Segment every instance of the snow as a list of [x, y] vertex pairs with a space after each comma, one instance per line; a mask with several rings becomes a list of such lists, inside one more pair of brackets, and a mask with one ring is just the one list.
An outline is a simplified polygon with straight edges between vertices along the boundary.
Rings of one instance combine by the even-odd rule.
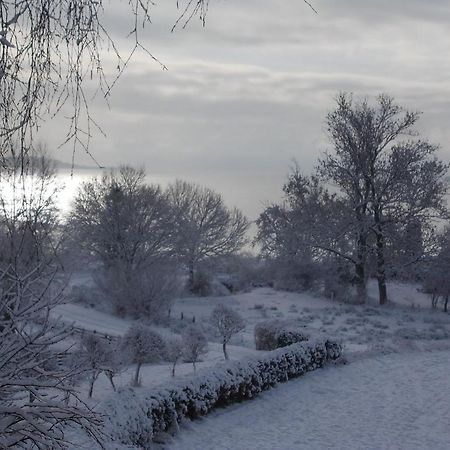
[[[389, 304], [382, 307], [376, 305], [376, 286], [372, 281], [369, 285], [369, 305], [350, 305], [333, 302], [316, 294], [280, 292], [269, 288], [259, 288], [247, 293], [223, 297], [189, 297], [177, 299], [172, 309], [169, 324], [171, 331], [179, 335], [195, 316], [197, 324], [208, 324], [211, 312], [219, 304], [229, 305], [245, 319], [246, 329], [231, 339], [229, 353], [232, 360], [245, 359], [259, 353], [254, 348], [253, 332], [255, 324], [268, 319], [290, 320], [311, 336], [323, 333], [343, 341], [348, 365], [328, 367], [282, 385], [254, 400], [213, 413], [204, 419], [186, 424], [170, 444], [171, 449], [260, 449], [382, 449], [449, 448], [450, 437], [447, 429], [450, 412], [442, 398], [449, 398], [450, 315], [431, 309], [431, 300], [414, 285], [399, 283], [389, 283]], [[116, 336], [123, 336], [133, 321], [120, 318], [75, 304], [58, 306], [55, 315], [78, 327]], [[149, 364], [142, 367], [143, 389], [161, 386], [171, 379], [171, 364]], [[80, 386], [81, 396], [93, 407], [114, 394], [106, 377], [102, 373], [95, 385], [93, 399], [86, 400], [88, 389], [86, 382]], [[209, 351], [198, 364], [198, 371], [220, 364], [223, 360], [221, 345], [212, 332], [208, 335]], [[176, 381], [194, 375], [192, 364], [178, 364]], [[115, 380], [119, 388], [129, 386], [134, 370], [133, 365]]]
[[84, 307], [80, 305], [67, 303], [59, 305], [52, 310], [53, 317], [57, 318], [59, 317], [68, 323], [71, 323], [75, 326], [86, 330], [95, 331], [112, 336], [119, 336], [124, 335], [131, 324], [132, 320], [118, 318], [109, 314]]
[[365, 450], [426, 449], [443, 450], [449, 448], [450, 432], [448, 425], [450, 410], [448, 399], [450, 395], [450, 352], [408, 352], [400, 355], [386, 355], [357, 361], [345, 366], [329, 366], [282, 385], [249, 402], [232, 406], [213, 413], [201, 420], [187, 423], [166, 448], [172, 450], [233, 450], [237, 448], [241, 450], [306, 449]]

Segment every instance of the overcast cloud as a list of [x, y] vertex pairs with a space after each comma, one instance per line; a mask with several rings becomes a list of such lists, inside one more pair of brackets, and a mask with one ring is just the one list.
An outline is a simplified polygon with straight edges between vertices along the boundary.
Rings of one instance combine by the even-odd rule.
[[[170, 30], [178, 14], [175, 0], [163, 0], [153, 8], [153, 21], [141, 35], [143, 44], [169, 68], [165, 71], [143, 53], [137, 55], [112, 92], [109, 109], [101, 99], [93, 100], [92, 112], [106, 133], [106, 139], [99, 134], [92, 140], [91, 151], [102, 165], [113, 166], [125, 163], [144, 166], [156, 181], [184, 178], [205, 184], [223, 193], [228, 203], [241, 207], [253, 220], [262, 208], [262, 202], [277, 200], [290, 165], [295, 158], [305, 172], [311, 171], [319, 155], [328, 145], [324, 131], [324, 117], [333, 106], [333, 99], [339, 91], [351, 91], [358, 95], [373, 95], [386, 91], [408, 108], [424, 111], [419, 127], [424, 136], [442, 145], [441, 157], [450, 161], [449, 141], [450, 135], [450, 1], [378, 0], [367, 2], [352, 0], [314, 0], [318, 15], [300, 0], [211, 0], [205, 29], [195, 19], [188, 27], [171, 34]], [[126, 14], [126, 1], [119, 7], [116, 2], [106, 6], [107, 20], [121, 49], [130, 48], [124, 36], [131, 26]], [[60, 117], [43, 128], [42, 136], [53, 148], [62, 140], [63, 121]], [[70, 148], [62, 149], [57, 158], [68, 161], [71, 157]], [[80, 151], [76, 158], [79, 163], [90, 163]]]

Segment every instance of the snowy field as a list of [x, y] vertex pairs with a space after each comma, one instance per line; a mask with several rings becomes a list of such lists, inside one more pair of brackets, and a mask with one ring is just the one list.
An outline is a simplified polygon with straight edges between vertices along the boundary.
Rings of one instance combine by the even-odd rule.
[[[254, 347], [253, 329], [256, 323], [272, 318], [287, 319], [312, 336], [320, 332], [342, 340], [348, 364], [328, 367], [277, 387], [252, 401], [220, 410], [199, 421], [184, 424], [180, 433], [160, 447], [173, 450], [272, 449], [434, 449], [449, 448], [450, 436], [450, 408], [447, 400], [450, 394], [450, 315], [431, 309], [431, 300], [412, 285], [390, 284], [390, 304], [379, 308], [374, 300], [367, 305], [359, 306], [335, 303], [310, 293], [290, 293], [261, 288], [242, 294], [224, 297], [194, 298], [180, 298], [173, 306], [165, 328], [159, 329], [164, 333], [178, 333], [195, 318], [195, 322], [203, 324], [209, 340], [209, 351], [198, 365], [198, 370], [213, 366], [223, 360], [222, 348], [208, 327], [208, 316], [218, 303], [229, 304], [245, 318], [247, 327], [233, 339], [229, 349], [230, 359], [239, 359], [257, 353]], [[115, 336], [123, 335], [133, 322], [75, 304], [59, 306], [55, 314], [79, 327]], [[145, 388], [159, 385], [171, 377], [169, 364], [153, 364], [142, 367], [142, 383]], [[96, 383], [90, 404], [94, 406], [113, 393], [107, 378], [102, 374]], [[129, 385], [134, 371], [134, 366], [118, 376], [116, 383], [119, 387]], [[177, 368], [177, 378], [193, 374], [192, 364], [184, 363]], [[82, 397], [86, 398], [88, 387], [81, 385]], [[372, 284], [369, 292], [376, 292]]]
[[186, 424], [166, 448], [172, 450], [253, 450], [295, 449], [376, 450], [423, 450], [427, 449], [444, 450], [449, 448], [450, 388], [450, 352], [433, 352], [391, 355], [359, 360], [344, 366], [329, 366], [282, 385], [261, 395], [252, 401], [226, 408], [197, 421]]

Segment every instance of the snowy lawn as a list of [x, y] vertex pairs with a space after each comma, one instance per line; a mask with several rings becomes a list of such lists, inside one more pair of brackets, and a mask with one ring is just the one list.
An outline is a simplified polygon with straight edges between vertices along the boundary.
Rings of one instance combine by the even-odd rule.
[[311, 373], [262, 394], [256, 399], [215, 412], [203, 419], [185, 424], [180, 432], [165, 449], [176, 450], [252, 450], [334, 449], [339, 450], [364, 449], [368, 450], [423, 449], [443, 450], [449, 448], [450, 438], [450, 429], [448, 425], [450, 418], [450, 352], [408, 352], [403, 354], [387, 355], [369, 359], [361, 359], [345, 366], [330, 366]]
[[[351, 305], [335, 303], [319, 296], [308, 293], [289, 293], [266, 288], [260, 288], [247, 293], [223, 297], [209, 297], [205, 298], [191, 297], [177, 299], [171, 311], [171, 317], [167, 324], [173, 332], [180, 333], [193, 319], [204, 326], [209, 334], [209, 352], [198, 365], [199, 368], [213, 366], [223, 360], [221, 345], [208, 327], [208, 318], [216, 305], [221, 303], [230, 305], [243, 316], [247, 324], [245, 329], [232, 339], [229, 351], [231, 359], [239, 359], [255, 353], [253, 331], [256, 323], [269, 319], [289, 319], [301, 329], [313, 336], [320, 332], [343, 341], [347, 358], [352, 359], [354, 353], [377, 354], [416, 349], [450, 349], [450, 315], [430, 309], [430, 299], [413, 285], [389, 283], [391, 303], [382, 307], [374, 305]], [[54, 314], [69, 323], [73, 323], [78, 327], [114, 336], [124, 335], [133, 320], [120, 318], [76, 304], [65, 304], [55, 309]], [[158, 385], [170, 378], [170, 365], [166, 364], [143, 365], [141, 374], [143, 385], [149, 387]], [[112, 394], [112, 389], [106, 377], [102, 374], [97, 381], [94, 388], [93, 404]], [[118, 387], [129, 385], [135, 370], [133, 366], [117, 377], [116, 382]], [[193, 373], [192, 364], [179, 364], [177, 375], [188, 375]], [[84, 382], [80, 387], [82, 398], [86, 396], [89, 387]], [[368, 289], [372, 296], [376, 287], [372, 282]], [[169, 332], [169, 328], [159, 328], [163, 334]]]
[[[369, 305], [351, 305], [335, 303], [314, 294], [282, 292], [267, 288], [260, 288], [247, 293], [224, 297], [182, 298], [176, 300], [166, 324], [160, 331], [179, 333], [195, 318], [195, 322], [203, 325], [208, 333], [208, 318], [216, 304], [229, 304], [244, 317], [247, 327], [232, 340], [229, 350], [231, 359], [239, 359], [255, 354], [253, 332], [256, 323], [269, 319], [289, 319], [312, 336], [320, 332], [343, 341], [349, 365], [329, 367], [282, 385], [251, 401], [219, 411], [197, 422], [186, 424], [169, 445], [173, 450], [272, 449], [429, 449], [448, 449], [450, 440], [448, 399], [450, 395], [450, 315], [430, 308], [430, 299], [411, 285], [390, 283], [390, 304], [378, 307], [374, 299]], [[57, 307], [55, 315], [81, 328], [117, 336], [123, 335], [133, 322], [75, 304]], [[166, 364], [149, 364], [142, 367], [142, 380], [144, 388], [158, 386], [170, 378], [170, 366]], [[221, 347], [214, 335], [209, 333], [209, 352], [197, 367], [211, 367], [223, 360]], [[114, 393], [103, 373], [94, 386], [94, 397], [88, 402], [93, 406]], [[133, 366], [116, 379], [117, 386], [128, 386], [135, 370]], [[192, 364], [179, 364], [177, 378], [193, 374]], [[81, 396], [86, 399], [88, 388], [86, 383], [81, 383]], [[374, 297], [374, 283], [369, 286], [369, 294]]]

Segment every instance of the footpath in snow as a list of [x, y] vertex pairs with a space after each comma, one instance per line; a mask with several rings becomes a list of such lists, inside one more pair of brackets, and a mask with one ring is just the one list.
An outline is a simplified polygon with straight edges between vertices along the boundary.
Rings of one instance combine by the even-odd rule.
[[343, 450], [423, 450], [427, 449], [446, 450], [450, 449], [450, 352], [437, 351], [432, 353], [421, 352], [386, 355], [371, 359], [362, 359], [345, 366], [329, 367], [313, 372], [269, 391], [254, 400], [220, 410], [203, 419], [186, 424], [167, 448], [171, 450], [253, 450], [320, 450], [326, 449]]

